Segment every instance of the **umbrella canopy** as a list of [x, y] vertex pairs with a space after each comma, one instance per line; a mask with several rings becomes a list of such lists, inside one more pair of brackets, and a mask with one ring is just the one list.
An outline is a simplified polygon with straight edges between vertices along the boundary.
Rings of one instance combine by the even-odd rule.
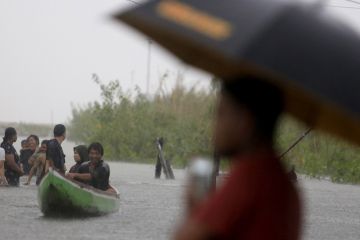
[[186, 62], [216, 75], [224, 79], [233, 79], [241, 75], [252, 74], [273, 82], [284, 90], [286, 98], [286, 111], [313, 127], [329, 131], [360, 145], [360, 37], [348, 27], [327, 14], [318, 5], [297, 3], [281, 0], [228, 0], [220, 2], [213, 0], [206, 1], [190, 0], [156, 0], [115, 15], [115, 19], [120, 20], [132, 26], [145, 34]]

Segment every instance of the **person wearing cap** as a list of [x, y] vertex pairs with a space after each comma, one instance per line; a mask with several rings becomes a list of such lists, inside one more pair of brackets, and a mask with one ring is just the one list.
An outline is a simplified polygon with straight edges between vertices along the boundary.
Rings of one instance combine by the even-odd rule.
[[4, 169], [5, 155], [5, 151], [1, 146], [0, 149], [0, 186], [8, 185], [7, 181], [4, 174]]
[[250, 76], [244, 76], [237, 79], [229, 79], [223, 82], [218, 105], [214, 135], [214, 147], [221, 156], [231, 160], [232, 167], [228, 177], [223, 185], [198, 202], [193, 198], [192, 192], [188, 192], [187, 201], [190, 205], [186, 219], [179, 227], [175, 235], [175, 240], [224, 239], [238, 239], [247, 240], [251, 239], [284, 240], [296, 240], [300, 238], [301, 220], [301, 206], [297, 189], [288, 177], [284, 167], [278, 158], [274, 148], [274, 135], [278, 119], [284, 108], [283, 92], [275, 86], [267, 83], [263, 80]]
[[55, 170], [62, 174], [65, 174], [66, 170], [65, 163], [65, 155], [62, 148], [61, 143], [65, 140], [66, 136], [66, 130], [65, 126], [61, 124], [57, 124], [54, 128], [54, 138], [50, 140], [49, 140], [46, 153], [46, 165], [45, 172], [49, 172], [48, 171], [50, 167]]
[[4, 149], [5, 153], [5, 157], [4, 168], [5, 169], [4, 174], [9, 185], [12, 186], [19, 186], [19, 184], [20, 176], [24, 175], [24, 173], [20, 166], [20, 161], [19, 156], [16, 150], [13, 145], [17, 140], [17, 133], [15, 129], [15, 128], [10, 127], [5, 129], [5, 136], [3, 137], [3, 141], [0, 146]]

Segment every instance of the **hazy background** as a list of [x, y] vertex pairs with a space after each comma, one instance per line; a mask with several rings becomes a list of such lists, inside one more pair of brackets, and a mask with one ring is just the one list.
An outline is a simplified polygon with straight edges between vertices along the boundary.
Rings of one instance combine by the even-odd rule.
[[[67, 121], [71, 115], [71, 104], [82, 105], [99, 98], [98, 86], [91, 80], [92, 73], [97, 73], [104, 82], [119, 79], [124, 89], [132, 89], [137, 85], [145, 91], [146, 87], [146, 77], [148, 45], [147, 38], [113, 22], [109, 18], [110, 14], [118, 10], [133, 6], [132, 2], [125, 0], [64, 0], [60, 1], [48, 0], [0, 0], [0, 101], [2, 105], [0, 113], [0, 121], [47, 123]], [[206, 87], [209, 82], [201, 80], [210, 78], [207, 74], [196, 71], [184, 65], [152, 43], [150, 93], [157, 89], [159, 77], [167, 71], [170, 75], [168, 83], [169, 89], [173, 83], [171, 76], [175, 76], [179, 71], [184, 73], [186, 80], [186, 86], [192, 86], [199, 83], [199, 87]], [[328, 9], [339, 15], [360, 31], [360, 4], [351, 0], [333, 0], [326, 3]]]

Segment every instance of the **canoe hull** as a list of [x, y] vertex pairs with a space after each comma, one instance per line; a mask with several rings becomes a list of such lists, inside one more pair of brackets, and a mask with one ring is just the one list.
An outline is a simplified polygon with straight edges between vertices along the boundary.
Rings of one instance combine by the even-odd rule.
[[92, 189], [91, 187], [85, 187], [85, 186], [69, 180], [65, 178], [55, 171], [51, 170], [43, 179], [40, 184], [38, 190], [38, 200], [39, 206], [44, 215], [66, 214], [97, 215], [101, 215], [116, 212], [119, 210], [120, 201], [119, 194], [109, 194], [102, 191]]

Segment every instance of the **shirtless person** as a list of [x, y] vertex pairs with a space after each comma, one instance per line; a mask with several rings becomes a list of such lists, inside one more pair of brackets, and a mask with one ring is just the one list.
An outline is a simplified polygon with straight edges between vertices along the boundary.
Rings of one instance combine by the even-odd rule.
[[29, 185], [31, 181], [33, 175], [35, 174], [37, 178], [36, 181], [36, 185], [39, 185], [42, 178], [45, 172], [46, 159], [46, 155], [48, 140], [43, 140], [39, 149], [31, 158], [32, 166], [26, 183], [23, 184], [25, 185]]

